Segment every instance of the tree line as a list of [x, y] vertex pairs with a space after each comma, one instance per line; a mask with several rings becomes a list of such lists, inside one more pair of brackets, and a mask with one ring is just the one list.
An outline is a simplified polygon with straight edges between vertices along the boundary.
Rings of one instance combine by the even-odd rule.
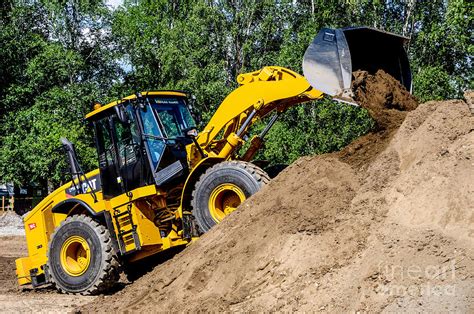
[[[464, 89], [473, 88], [472, 59], [472, 3], [460, 0], [406, 0], [327, 1], [315, 0], [155, 0], [124, 0], [123, 6], [113, 9], [101, 0], [5, 0], [1, 2], [0, 39], [0, 181], [26, 185], [34, 182], [50, 189], [64, 181], [65, 160], [60, 149], [59, 139], [62, 135], [74, 142], [84, 168], [93, 169], [97, 164], [91, 129], [83, 122], [84, 115], [91, 110], [93, 101], [105, 103], [142, 90], [177, 89], [192, 92], [196, 97], [196, 111], [202, 115], [202, 125], [209, 119], [224, 97], [237, 86], [235, 79], [239, 73], [257, 70], [266, 65], [284, 66], [301, 73], [302, 57], [307, 46], [321, 27], [344, 27], [352, 25], [368, 25], [410, 37], [407, 47], [414, 77], [414, 93], [421, 101], [460, 97]], [[338, 150], [355, 138], [367, 132], [374, 125], [366, 111], [326, 100], [292, 109], [277, 122], [269, 134], [266, 146], [258, 157], [274, 164], [291, 162], [299, 156]]]

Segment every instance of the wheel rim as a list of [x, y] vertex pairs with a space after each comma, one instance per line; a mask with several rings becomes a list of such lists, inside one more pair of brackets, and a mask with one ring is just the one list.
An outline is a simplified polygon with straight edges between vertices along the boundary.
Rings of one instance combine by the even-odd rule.
[[71, 236], [66, 240], [62, 246], [61, 251], [61, 263], [62, 267], [66, 273], [72, 276], [79, 276], [85, 273], [88, 268], [90, 264], [91, 256], [90, 252], [90, 248], [86, 240], [79, 236]]
[[226, 183], [220, 185], [214, 189], [211, 193], [209, 200], [209, 211], [212, 217], [216, 222], [220, 222], [228, 215], [236, 209], [246, 198], [244, 192], [240, 188], [235, 185], [231, 183]]

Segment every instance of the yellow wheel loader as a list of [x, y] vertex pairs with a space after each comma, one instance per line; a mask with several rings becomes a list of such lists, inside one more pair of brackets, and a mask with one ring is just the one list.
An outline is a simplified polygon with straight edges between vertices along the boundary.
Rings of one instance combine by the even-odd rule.
[[[69, 161], [72, 179], [41, 201], [24, 219], [28, 252], [28, 256], [16, 260], [16, 271], [19, 284], [37, 287], [50, 283], [64, 293], [93, 294], [102, 293], [115, 284], [121, 271], [126, 268], [132, 269], [136, 262], [174, 247], [185, 246], [230, 214], [243, 202], [269, 181], [268, 175], [251, 161], [262, 144], [268, 131], [281, 113], [297, 104], [320, 99], [325, 95], [346, 98], [351, 96], [352, 70], [366, 70], [372, 73], [381, 68], [411, 89], [411, 76], [408, 61], [403, 45], [406, 38], [369, 28], [357, 27], [344, 29], [322, 29], [305, 52], [303, 64], [305, 77], [291, 70], [276, 66], [265, 67], [258, 71], [242, 74], [237, 77], [238, 87], [226, 97], [203, 130], [197, 131], [190, 110], [191, 100], [185, 93], [178, 91], [154, 91], [137, 93], [106, 105], [96, 105], [86, 118], [94, 130], [99, 169], [87, 173], [83, 172], [77, 159], [74, 145], [66, 139], [61, 139]], [[250, 137], [249, 130], [253, 124], [267, 116], [271, 118], [261, 133]]]

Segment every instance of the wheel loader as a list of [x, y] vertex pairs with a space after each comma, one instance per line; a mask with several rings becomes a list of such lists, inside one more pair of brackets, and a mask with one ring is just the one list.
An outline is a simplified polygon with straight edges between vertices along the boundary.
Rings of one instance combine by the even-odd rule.
[[[304, 76], [280, 66], [268, 66], [254, 72], [240, 74], [237, 78], [238, 87], [225, 98], [203, 130], [198, 132], [190, 110], [192, 99], [182, 91], [152, 91], [140, 92], [105, 105], [95, 105], [94, 110], [84, 117], [94, 130], [99, 169], [84, 174], [77, 158], [74, 145], [62, 137], [61, 141], [69, 162], [72, 179], [42, 200], [24, 219], [28, 252], [28, 256], [16, 260], [16, 272], [19, 285], [30, 285], [35, 288], [52, 283], [60, 292], [86, 295], [103, 293], [115, 284], [124, 269], [133, 269], [137, 262], [175, 247], [184, 247], [221, 221], [270, 180], [268, 174], [252, 162], [256, 152], [263, 146], [265, 136], [280, 114], [295, 105], [328, 97], [339, 99], [351, 99], [352, 70], [366, 70], [372, 73], [380, 69], [390, 74], [411, 90], [411, 76], [407, 56], [403, 46], [406, 38], [397, 35], [366, 27], [352, 27], [343, 29], [322, 29], [308, 47], [303, 60]], [[265, 117], [269, 117], [267, 126], [258, 134], [249, 134], [251, 126]]]

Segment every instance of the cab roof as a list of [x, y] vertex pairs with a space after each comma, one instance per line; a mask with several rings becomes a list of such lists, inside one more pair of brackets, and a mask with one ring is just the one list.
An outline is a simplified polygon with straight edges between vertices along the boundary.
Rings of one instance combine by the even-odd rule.
[[[126, 97], [124, 97], [119, 100], [103, 105], [96, 109], [86, 114], [85, 119], [89, 119], [96, 115], [117, 105], [123, 103], [128, 100], [136, 99], [137, 97], [135, 93], [134, 95], [130, 95]], [[139, 93], [143, 96], [173, 96], [184, 97], [188, 96], [184, 92], [180, 91], [145, 91]]]

